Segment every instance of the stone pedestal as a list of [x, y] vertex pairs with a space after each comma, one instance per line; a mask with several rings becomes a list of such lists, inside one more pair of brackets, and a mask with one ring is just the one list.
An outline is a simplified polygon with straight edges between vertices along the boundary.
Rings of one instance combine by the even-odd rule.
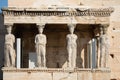
[[110, 80], [110, 70], [106, 68], [104, 69], [80, 69], [81, 68], [75, 69], [64, 69], [58, 68], [60, 69], [55, 68], [57, 69], [53, 68], [39, 69], [38, 68], [32, 69], [27, 69], [23, 68], [25, 69], [8, 68], [4, 68], [2, 69], [3, 71], [3, 80], [17, 80], [15, 79], [20, 80]]

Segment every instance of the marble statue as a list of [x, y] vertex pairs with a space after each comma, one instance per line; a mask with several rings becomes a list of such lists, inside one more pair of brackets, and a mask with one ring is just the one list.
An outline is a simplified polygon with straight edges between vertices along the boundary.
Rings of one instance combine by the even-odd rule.
[[37, 59], [37, 67], [46, 67], [46, 43], [47, 43], [46, 39], [46, 35], [42, 34], [43, 33], [43, 29], [44, 27], [43, 26], [39, 26], [38, 28], [39, 32], [40, 33], [36, 35], [35, 38], [35, 42], [36, 46], [34, 47], [36, 47]]
[[5, 55], [4, 53], [5, 59], [4, 58], [5, 61], [4, 66], [7, 67], [15, 67], [15, 62], [16, 56], [14, 47], [15, 39], [14, 35], [12, 34], [11, 33], [12, 26], [7, 26], [7, 30], [8, 34], [5, 35]]
[[100, 57], [100, 67], [107, 67], [108, 59], [108, 55], [109, 51], [108, 53], [109, 44], [108, 37], [107, 38], [107, 33], [105, 32], [108, 32], [104, 30], [102, 32], [101, 30], [100, 42], [101, 44], [101, 48], [100, 52], [101, 50]]
[[73, 25], [68, 25], [69, 27], [70, 34], [68, 34], [66, 38], [67, 38], [67, 44], [68, 58], [68, 67], [73, 68], [77, 67], [76, 66], [76, 61], [77, 49], [77, 45], [76, 41], [78, 37], [77, 36], [77, 35], [73, 33], [74, 31], [75, 26]]

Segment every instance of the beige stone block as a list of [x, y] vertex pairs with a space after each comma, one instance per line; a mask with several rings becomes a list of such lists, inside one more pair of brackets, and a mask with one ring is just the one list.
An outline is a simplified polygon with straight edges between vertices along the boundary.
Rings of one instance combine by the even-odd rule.
[[78, 80], [93, 80], [92, 75], [92, 73], [90, 72], [79, 72], [77, 76], [78, 78]]
[[43, 72], [35, 72], [28, 75], [30, 76], [28, 80], [52, 80], [52, 78], [51, 73]]
[[20, 80], [52, 80], [52, 77], [50, 73], [44, 72], [4, 72], [3, 79], [6, 80], [17, 80], [15, 79]]
[[53, 80], [77, 80], [77, 73], [69, 73], [59, 72], [61, 73], [57, 72], [59, 73], [53, 73]]
[[3, 79], [6, 80], [13, 80], [17, 79], [22, 80], [26, 79], [27, 80], [28, 75], [26, 73], [20, 72], [17, 73], [15, 72], [10, 73], [12, 72], [7, 72], [3, 74]]
[[93, 80], [110, 80], [110, 73], [104, 72], [97, 72], [92, 74], [93, 78]]

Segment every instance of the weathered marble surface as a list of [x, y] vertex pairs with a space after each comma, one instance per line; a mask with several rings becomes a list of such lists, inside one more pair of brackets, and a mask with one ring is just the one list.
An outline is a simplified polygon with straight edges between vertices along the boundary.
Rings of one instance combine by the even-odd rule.
[[63, 69], [59, 68], [57, 69], [53, 68], [49, 69], [51, 68], [47, 69], [39, 69], [35, 68], [37, 69], [3, 69], [4, 74], [3, 75], [3, 80], [17, 80], [15, 79], [22, 80], [39, 80], [37, 79], [42, 80], [110, 80], [110, 70], [108, 69], [97, 69], [93, 70], [89, 69]]
[[76, 42], [78, 37], [76, 36], [78, 35], [74, 34], [74, 28], [77, 26], [75, 25], [72, 24], [68, 25], [70, 33], [69, 35], [68, 33], [66, 37], [67, 41], [67, 45], [68, 59], [68, 67], [75, 68], [76, 66], [77, 50], [77, 42]]
[[44, 26], [42, 25], [43, 26], [39, 25], [38, 26], [39, 35], [38, 33], [35, 37], [35, 44], [37, 45], [35, 45], [37, 56], [37, 67], [46, 67], [46, 46], [47, 40], [46, 39], [46, 35], [42, 34], [43, 32], [43, 30]]
[[8, 34], [5, 35], [5, 48], [4, 61], [5, 59], [4, 63], [4, 67], [15, 67], [15, 60], [16, 62], [15, 58], [16, 60], [16, 55], [14, 47], [15, 39], [15, 37], [12, 33], [11, 35], [12, 27], [11, 25], [7, 25], [7, 30]]

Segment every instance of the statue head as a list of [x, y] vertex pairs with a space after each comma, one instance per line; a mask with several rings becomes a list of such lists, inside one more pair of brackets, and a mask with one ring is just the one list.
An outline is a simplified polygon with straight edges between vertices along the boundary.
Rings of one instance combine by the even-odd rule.
[[[100, 31], [100, 28], [93, 25], [91, 26], [95, 26], [93, 28], [94, 34], [96, 37], [100, 35], [102, 33], [98, 32]], [[99, 33], [100, 33], [100, 34], [99, 35]]]
[[8, 34], [11, 34], [12, 28], [12, 26], [11, 25], [7, 25], [6, 27]]
[[43, 32], [43, 28], [39, 27], [38, 29], [40, 34], [44, 33]]
[[100, 35], [103, 35], [103, 27], [100, 27]]
[[109, 28], [105, 27], [103, 29], [103, 33], [106, 34], [107, 34], [107, 29]]
[[68, 24], [69, 30], [72, 35], [74, 32], [74, 30], [76, 26], [75, 24]]
[[100, 25], [100, 29], [102, 33], [103, 34], [107, 34], [107, 31], [109, 24], [102, 24]]
[[38, 30], [41, 35], [43, 33], [44, 25], [38, 25]]

